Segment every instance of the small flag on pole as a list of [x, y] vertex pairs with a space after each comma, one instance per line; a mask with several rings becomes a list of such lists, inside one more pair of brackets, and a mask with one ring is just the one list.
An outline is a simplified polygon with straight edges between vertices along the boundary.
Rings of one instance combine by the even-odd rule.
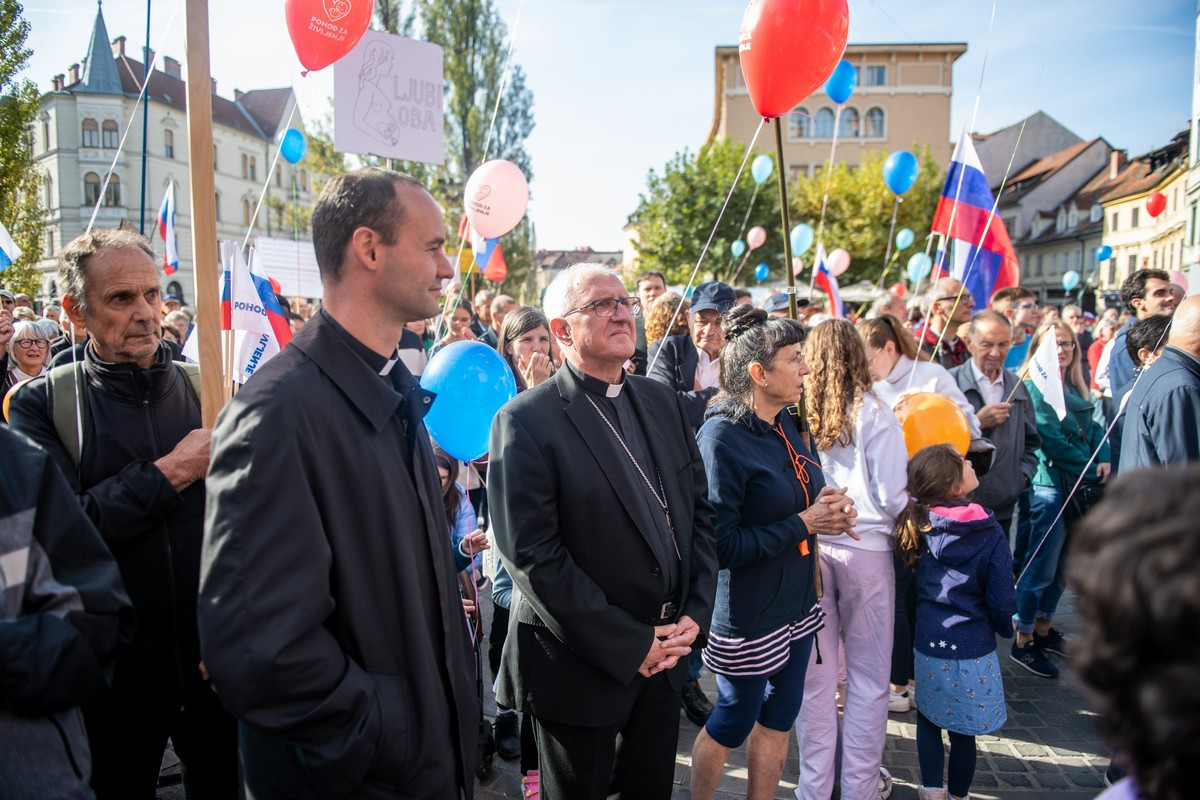
[[164, 248], [163, 265], [165, 274], [169, 275], [175, 273], [179, 266], [178, 247], [175, 226], [175, 211], [174, 184], [172, 180], [168, 185], [166, 194], [159, 212], [158, 221], [159, 232], [164, 242]]
[[823, 244], [818, 244], [814, 268], [814, 286], [826, 293], [829, 299], [829, 312], [832, 317], [841, 318], [845, 316], [844, 307], [840, 294], [840, 289], [837, 279], [828, 268], [826, 255]]
[[15, 243], [4, 226], [0, 223], [0, 272], [4, 271], [16, 261], [22, 255], [22, 251]]
[[1044, 331], [1041, 339], [1029, 362], [1028, 378], [1040, 392], [1045, 400], [1054, 410], [1059, 420], [1064, 419], [1067, 413], [1061, 374], [1058, 363], [1056, 327], [1052, 326]]

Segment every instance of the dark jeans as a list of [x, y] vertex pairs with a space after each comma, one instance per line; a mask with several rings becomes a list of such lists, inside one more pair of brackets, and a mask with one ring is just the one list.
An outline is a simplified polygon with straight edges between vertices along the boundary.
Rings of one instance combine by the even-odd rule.
[[667, 800], [672, 794], [679, 726], [680, 694], [672, 689], [664, 672], [643, 681], [636, 700], [627, 717], [618, 725], [590, 728], [538, 719], [534, 719], [539, 761], [540, 797], [544, 800], [603, 800], [608, 797], [623, 800]]
[[234, 800], [239, 794], [237, 722], [221, 708], [217, 695], [197, 682], [181, 708], [162, 705], [139, 707], [133, 704], [107, 701], [85, 710], [85, 720], [91, 749], [93, 769], [91, 784], [98, 800], [154, 800], [160, 768], [168, 737], [172, 740], [181, 764], [184, 787], [189, 800]]
[[1033, 490], [1031, 486], [1020, 495], [1017, 506], [1017, 523], [1012, 545], [1014, 569], [1019, 570], [1024, 561], [1028, 550], [1032, 524], [1031, 510]]
[[895, 584], [895, 619], [894, 624], [890, 682], [895, 685], [904, 686], [914, 677], [913, 633], [916, 619], [916, 592], [914, 572], [906, 567], [900, 559], [894, 556]]
[[[922, 786], [929, 788], [941, 788], [944, 775], [945, 753], [940, 728], [918, 711], [917, 726], [917, 746]], [[951, 795], [964, 798], [969, 792], [975, 771], [977, 755], [975, 737], [949, 731], [950, 747], [948, 778], [946, 785]]]
[[[506, 638], [510, 616], [510, 609], [494, 604], [492, 622], [488, 637], [488, 661], [494, 679], [498, 676], [503, 648]], [[524, 714], [520, 726], [521, 745], [520, 770], [523, 775], [538, 768], [537, 748], [532, 717], [528, 714]], [[506, 710], [503, 706], [497, 707]]]

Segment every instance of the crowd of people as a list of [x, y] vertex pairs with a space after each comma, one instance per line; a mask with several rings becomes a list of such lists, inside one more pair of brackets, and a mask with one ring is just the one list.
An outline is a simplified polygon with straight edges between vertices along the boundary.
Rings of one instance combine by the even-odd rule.
[[[1136, 269], [1121, 286], [1122, 309], [1041, 308], [1034, 292], [1015, 286], [977, 300], [954, 278], [936, 279], [914, 304], [888, 294], [861, 321], [833, 318], [804, 297], [793, 320], [784, 294], [754, 306], [748, 293], [716, 281], [673, 293], [661, 272], [642, 272], [628, 289], [613, 269], [581, 263], [558, 272], [536, 308], [487, 290], [468, 300], [446, 257], [443, 214], [417, 180], [373, 167], [334, 177], [323, 189], [311, 223], [324, 292], [320, 305], [291, 304], [296, 337], [236, 394], [211, 430], [201, 424], [198, 368], [179, 357], [191, 321], [177, 298], [164, 297], [150, 244], [128, 230], [93, 230], [65, 246], [60, 257], [61, 308], [0, 291], [0, 347], [7, 425], [0, 426], [0, 565], [3, 569], [0, 683], [0, 797], [153, 798], [167, 741], [174, 743], [188, 798], [469, 798], [495, 751], [519, 762], [526, 798], [669, 798], [673, 789], [681, 713], [699, 727], [692, 750], [691, 797], [713, 798], [732, 749], [746, 745], [747, 797], [775, 797], [795, 729], [800, 800], [879, 800], [893, 790], [884, 755], [888, 714], [915, 711], [921, 800], [966, 799], [975, 773], [977, 736], [998, 731], [1008, 718], [999, 658], [1051, 680], [1070, 657], [1093, 689], [1114, 747], [1113, 799], [1183, 800], [1200, 717], [1195, 546], [1188, 517], [1200, 458], [1200, 305], [1156, 269]], [[494, 347], [514, 374], [519, 394], [496, 414], [487, 457], [463, 465], [432, 442], [421, 420], [438, 398], [416, 380], [441, 347], [470, 339]], [[935, 444], [910, 452], [894, 406], [912, 391], [941, 393], [963, 412], [969, 445]], [[1043, 338], [1052, 336], [1066, 406], [1062, 416], [1027, 372]], [[1086, 623], [1078, 632], [1054, 626], [1065, 586], [1075, 586]], [[482, 717], [483, 684], [494, 682], [498, 714]], [[700, 687], [704, 668], [716, 678], [714, 698]]]

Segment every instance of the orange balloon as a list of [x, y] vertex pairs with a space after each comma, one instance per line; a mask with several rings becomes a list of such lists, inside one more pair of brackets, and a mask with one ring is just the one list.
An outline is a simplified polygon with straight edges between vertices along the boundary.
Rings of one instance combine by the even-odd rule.
[[8, 422], [10, 402], [17, 390], [33, 379], [25, 379], [12, 386], [4, 396], [0, 408], [0, 413], [2, 413], [4, 420]]
[[895, 407], [894, 411], [901, 424], [909, 458], [925, 447], [941, 444], [950, 444], [965, 456], [970, 445], [970, 432], [967, 417], [959, 407], [942, 395], [929, 392], [919, 392], [903, 396]]

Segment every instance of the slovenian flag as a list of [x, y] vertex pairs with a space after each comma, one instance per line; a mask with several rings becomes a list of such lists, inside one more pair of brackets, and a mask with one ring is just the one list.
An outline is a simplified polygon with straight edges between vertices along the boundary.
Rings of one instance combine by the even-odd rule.
[[[971, 293], [980, 307], [985, 305], [996, 290], [1018, 285], [1020, 276], [1019, 263], [1009, 236], [1001, 219], [995, 214], [996, 203], [971, 138], [964, 130], [956, 146], [932, 225], [932, 230], [950, 241], [952, 246], [947, 266], [950, 276], [960, 280]], [[936, 264], [941, 267], [948, 261], [940, 247]]]
[[179, 266], [179, 260], [177, 240], [175, 226], [175, 214], [174, 183], [170, 180], [158, 217], [158, 230], [164, 242], [163, 266], [165, 274], [169, 275], [175, 273]]
[[16, 261], [22, 255], [22, 251], [15, 243], [2, 223], [0, 223], [0, 272], [4, 271]]
[[840, 288], [836, 277], [828, 270], [826, 254], [823, 245], [818, 243], [814, 268], [814, 285], [829, 297], [829, 311], [832, 317], [841, 318], [845, 316], [843, 303], [840, 294]]
[[239, 383], [245, 383], [259, 367], [277, 354], [291, 339], [291, 328], [268, 278], [257, 273], [258, 259], [255, 249], [250, 249], [249, 262], [242, 256], [240, 248], [232, 242], [222, 242], [221, 255], [227, 277], [222, 285], [222, 327], [234, 331], [234, 348], [237, 354], [234, 377]]

